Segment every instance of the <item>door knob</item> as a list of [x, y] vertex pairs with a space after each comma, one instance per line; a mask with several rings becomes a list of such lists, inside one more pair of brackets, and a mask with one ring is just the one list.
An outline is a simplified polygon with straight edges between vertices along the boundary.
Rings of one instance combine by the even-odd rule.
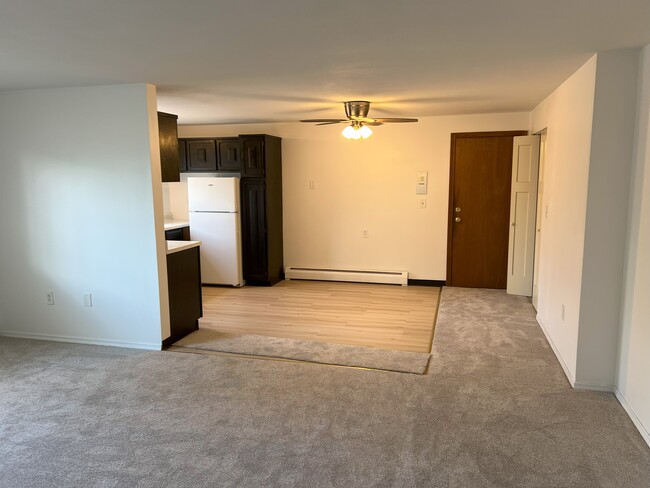
[[454, 219], [456, 223], [461, 222], [461, 218], [459, 217], [457, 217]]

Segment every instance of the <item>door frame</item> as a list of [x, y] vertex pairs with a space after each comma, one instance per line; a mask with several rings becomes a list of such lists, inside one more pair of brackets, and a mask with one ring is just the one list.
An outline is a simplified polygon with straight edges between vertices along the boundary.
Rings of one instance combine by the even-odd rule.
[[543, 206], [544, 182], [544, 174], [546, 163], [546, 152], [548, 133], [546, 127], [533, 135], [540, 135], [540, 153], [538, 169], [537, 209], [535, 226], [536, 232], [535, 231], [533, 274], [533, 291], [531, 299], [532, 304], [536, 311], [538, 307], [539, 291], [539, 262], [541, 250], [542, 223], [544, 212]]
[[516, 130], [514, 131], [495, 131], [479, 132], [451, 133], [450, 152], [449, 194], [448, 203], [448, 222], [447, 245], [447, 263], [446, 282], [447, 286], [451, 286], [452, 278], [452, 259], [453, 225], [454, 211], [453, 213], [455, 174], [455, 145], [457, 139], [470, 138], [524, 136], [529, 135], [529, 130]]

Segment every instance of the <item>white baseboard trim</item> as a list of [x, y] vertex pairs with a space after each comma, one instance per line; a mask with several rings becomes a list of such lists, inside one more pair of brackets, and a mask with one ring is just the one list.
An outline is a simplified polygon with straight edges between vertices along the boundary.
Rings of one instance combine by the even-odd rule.
[[161, 350], [161, 344], [142, 343], [119, 341], [91, 338], [86, 338], [71, 336], [62, 336], [33, 333], [6, 331], [0, 331], [0, 336], [28, 339], [43, 340], [72, 343], [118, 347], [152, 350]]
[[537, 314], [536, 320], [545, 336], [564, 372], [572, 388], [576, 388], [576, 383], [572, 373], [570, 371], [558, 349], [554, 343], [551, 337], [543, 323]]
[[536, 319], [547, 340], [560, 364], [572, 388], [576, 389], [607, 392], [614, 393], [615, 389], [613, 385], [594, 384], [577, 382], [567, 366], [564, 360], [543, 323], [537, 315]]
[[350, 269], [312, 268], [307, 267], [285, 266], [285, 279], [289, 280], [296, 279], [330, 281], [358, 282], [363, 283], [396, 284], [404, 286], [408, 286], [408, 271], [393, 271]]
[[597, 391], [613, 393], [615, 392], [615, 387], [612, 385], [606, 385], [592, 384], [586, 383], [574, 382], [573, 387], [576, 389], [588, 390], [593, 391]]
[[634, 410], [629, 404], [624, 396], [618, 389], [619, 388], [614, 387], [614, 393], [617, 399], [624, 409], [632, 421], [646, 443], [650, 446], [650, 430], [645, 426], [643, 422], [639, 417]]

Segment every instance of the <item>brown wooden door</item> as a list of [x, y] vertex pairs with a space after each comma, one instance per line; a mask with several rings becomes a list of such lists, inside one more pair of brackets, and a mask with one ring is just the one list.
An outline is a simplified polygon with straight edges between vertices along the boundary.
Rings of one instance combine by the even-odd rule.
[[526, 130], [513, 132], [463, 133], [451, 134], [450, 198], [448, 242], [447, 285], [454, 286], [505, 289], [507, 285], [507, 272], [510, 196], [513, 147], [513, 137], [527, 134]]

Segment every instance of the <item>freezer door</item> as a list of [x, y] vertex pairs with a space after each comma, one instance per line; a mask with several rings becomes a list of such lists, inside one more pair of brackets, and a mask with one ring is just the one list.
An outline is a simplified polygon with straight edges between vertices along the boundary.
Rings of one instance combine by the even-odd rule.
[[190, 212], [239, 212], [239, 178], [233, 177], [222, 178], [214, 177], [190, 177], [187, 179], [188, 191], [188, 203]]
[[238, 286], [244, 285], [242, 269], [241, 237], [239, 213], [204, 213], [190, 212], [189, 216], [191, 240], [201, 240], [200, 252], [201, 266], [201, 276], [203, 284], [216, 284]]

